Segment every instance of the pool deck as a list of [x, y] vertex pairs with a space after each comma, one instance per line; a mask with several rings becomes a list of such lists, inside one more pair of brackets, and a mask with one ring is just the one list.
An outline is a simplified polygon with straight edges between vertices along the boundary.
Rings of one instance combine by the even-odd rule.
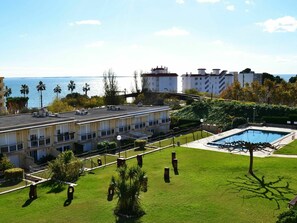
[[[297, 131], [297, 130], [293, 129], [284, 128], [268, 127], [259, 127], [249, 126], [251, 127], [243, 128], [239, 128], [233, 129], [228, 131], [213, 135], [209, 137], [205, 138], [195, 141], [182, 145], [183, 147], [187, 147], [200, 149], [213, 151], [220, 152], [230, 153], [249, 156], [249, 155], [248, 151], [245, 152], [236, 150], [231, 152], [226, 149], [219, 148], [215, 146], [211, 146], [206, 143], [208, 143], [213, 141], [219, 139], [250, 129], [262, 130], [271, 131], [284, 132], [288, 132], [289, 134], [271, 143], [273, 145], [278, 149], [287, 144], [293, 141], [296, 135]], [[266, 149], [269, 151], [258, 151], [254, 152], [254, 156], [257, 157], [265, 157], [272, 156], [273, 151], [272, 149]]]

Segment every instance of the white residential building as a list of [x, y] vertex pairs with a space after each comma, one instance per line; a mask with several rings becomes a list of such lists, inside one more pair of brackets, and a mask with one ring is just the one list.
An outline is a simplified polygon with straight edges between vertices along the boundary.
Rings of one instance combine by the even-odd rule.
[[142, 74], [142, 77], [146, 78], [147, 82], [147, 86], [148, 90], [155, 92], [177, 92], [177, 79], [178, 75], [175, 73], [169, 73], [167, 67], [156, 67], [158, 68], [153, 68], [151, 69], [151, 73], [146, 73]]
[[263, 74], [261, 73], [255, 73], [254, 71], [250, 71], [249, 73], [244, 72], [240, 72], [237, 76], [236, 80], [240, 83], [241, 87], [244, 87], [248, 82], [249, 86], [252, 82], [257, 81], [260, 83], [258, 84], [264, 84], [261, 82], [263, 82], [262, 78]]
[[191, 89], [195, 89], [200, 92], [205, 92], [217, 95], [219, 94], [229, 86], [233, 84], [234, 80], [234, 74], [232, 73], [227, 73], [226, 69], [220, 72], [220, 69], [213, 69], [211, 73], [206, 73], [204, 68], [199, 68], [198, 70], [198, 74], [187, 73], [182, 75], [182, 91], [184, 94], [186, 90]]

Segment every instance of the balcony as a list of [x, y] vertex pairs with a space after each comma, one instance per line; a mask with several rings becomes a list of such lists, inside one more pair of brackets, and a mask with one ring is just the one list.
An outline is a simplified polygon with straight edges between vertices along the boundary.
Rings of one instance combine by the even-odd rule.
[[[115, 131], [114, 129], [111, 129], [107, 130], [101, 130], [101, 137], [106, 137], [112, 135], [114, 135]], [[99, 135], [100, 137], [100, 134]]]
[[127, 126], [123, 126], [119, 127], [119, 132], [126, 132], [130, 130], [131, 128], [131, 126], [129, 125]]
[[46, 137], [48, 138], [40, 138], [37, 140], [30, 140], [29, 142], [29, 146], [30, 148], [41, 147], [45, 146], [50, 145], [50, 137]]
[[0, 146], [0, 153], [6, 153], [10, 152], [19, 151], [23, 150], [23, 143], [15, 143], [17, 144], [4, 145]]
[[56, 135], [56, 140], [58, 143], [62, 142], [66, 142], [72, 140], [74, 140], [74, 135], [75, 133], [73, 132], [68, 133], [70, 132], [64, 132], [66, 133], [63, 133]]
[[90, 140], [94, 138], [96, 138], [96, 134], [94, 131], [93, 133], [79, 134], [80, 136], [80, 140], [83, 141]]

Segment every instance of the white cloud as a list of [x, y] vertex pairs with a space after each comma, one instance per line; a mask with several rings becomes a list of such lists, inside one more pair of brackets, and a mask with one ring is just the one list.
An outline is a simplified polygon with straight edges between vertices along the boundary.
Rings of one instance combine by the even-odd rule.
[[254, 3], [254, 1], [252, 0], [246, 0], [245, 3], [245, 4], [249, 5], [253, 5]]
[[176, 3], [179, 4], [184, 4], [186, 2], [183, 0], [176, 0]]
[[229, 5], [225, 8], [230, 11], [234, 11], [235, 10], [235, 6], [233, 5]]
[[263, 27], [265, 32], [271, 32], [269, 33], [278, 32], [295, 32], [297, 29], [297, 19], [291, 16], [286, 16], [284, 17], [283, 17], [275, 19], [269, 19], [261, 23], [257, 23], [257, 25], [259, 25]]
[[175, 27], [165, 30], [163, 30], [156, 32], [155, 31], [155, 35], [160, 36], [185, 36], [191, 34], [188, 31]]
[[101, 25], [101, 22], [98, 20], [79, 20], [81, 21], [77, 21], [69, 23], [70, 26], [79, 25]]
[[199, 3], [216, 3], [220, 2], [220, 0], [195, 0]]
[[98, 41], [85, 45], [85, 47], [90, 48], [97, 48], [101, 47], [106, 43], [103, 41]]

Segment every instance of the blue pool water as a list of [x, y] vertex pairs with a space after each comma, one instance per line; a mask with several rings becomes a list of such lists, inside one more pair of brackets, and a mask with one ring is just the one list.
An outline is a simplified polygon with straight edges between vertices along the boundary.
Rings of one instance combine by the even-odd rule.
[[217, 146], [236, 141], [245, 141], [253, 143], [265, 143], [263, 142], [271, 143], [279, 139], [288, 134], [290, 133], [288, 132], [278, 132], [272, 131], [256, 130], [252, 130], [250, 129], [221, 139], [219, 139], [207, 144], [213, 145], [217, 145]]

